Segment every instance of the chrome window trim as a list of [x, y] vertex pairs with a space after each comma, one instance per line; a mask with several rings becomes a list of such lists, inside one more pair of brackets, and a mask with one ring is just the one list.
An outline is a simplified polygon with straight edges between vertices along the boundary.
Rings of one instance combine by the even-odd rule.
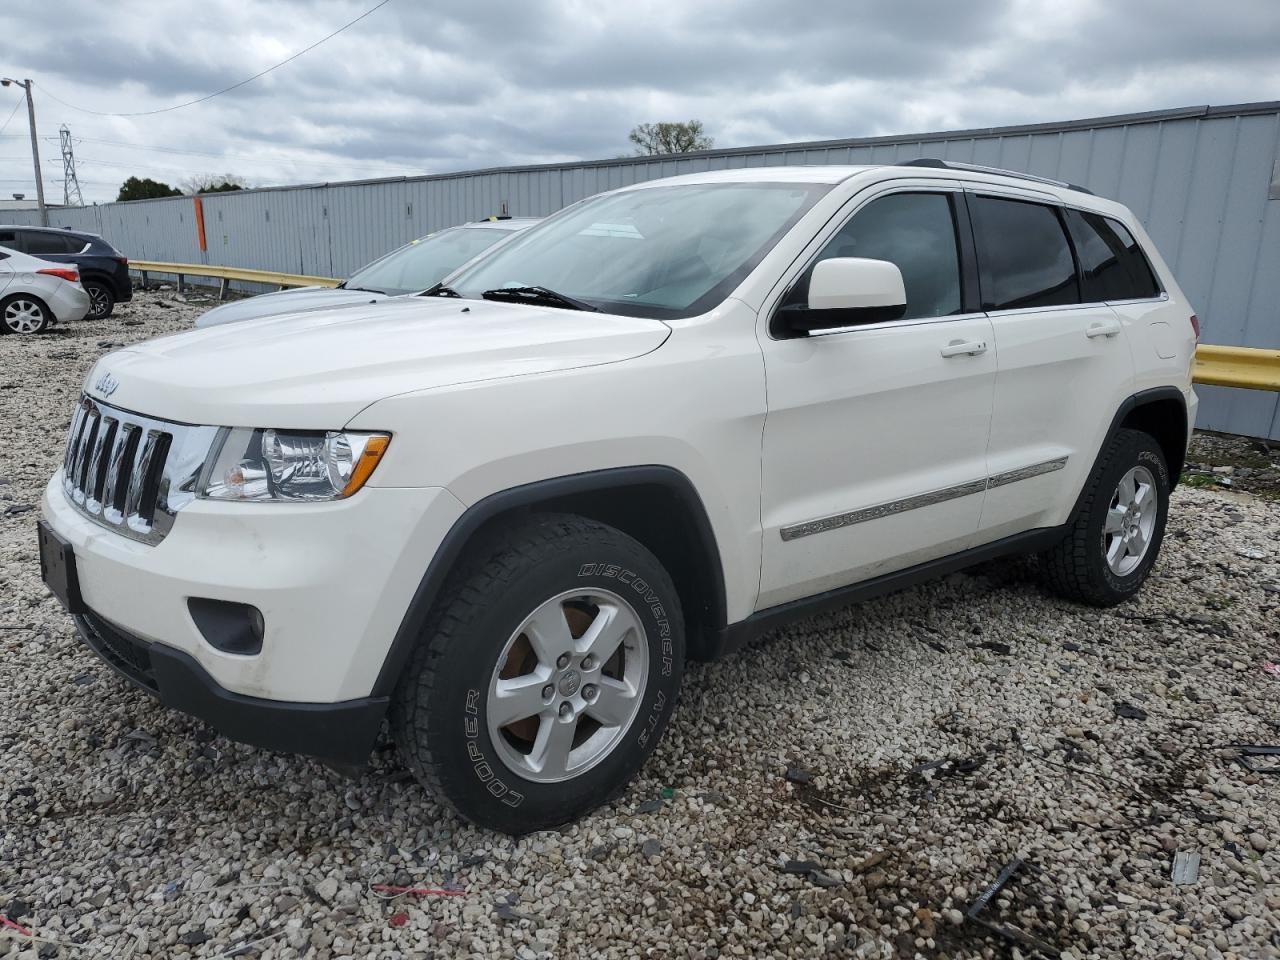
[[787, 542], [816, 534], [823, 533], [972, 495], [1005, 485], [1030, 479], [1061, 470], [1066, 466], [1069, 456], [1062, 456], [989, 476], [985, 479], [973, 480], [921, 494], [868, 507], [781, 527], [779, 531], [782, 541]]
[[937, 317], [883, 321], [875, 323], [858, 324], [810, 332], [807, 337], [787, 338], [788, 339], [816, 339], [829, 336], [871, 330], [877, 330], [928, 325], [983, 318], [987, 315], [979, 311], [960, 314]]

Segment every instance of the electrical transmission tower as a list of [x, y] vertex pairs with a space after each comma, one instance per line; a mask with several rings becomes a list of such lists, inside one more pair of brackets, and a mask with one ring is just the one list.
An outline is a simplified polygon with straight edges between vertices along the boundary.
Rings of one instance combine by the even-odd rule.
[[61, 150], [64, 173], [64, 206], [83, 206], [83, 200], [79, 183], [77, 178], [72, 140], [69, 128], [64, 124], [59, 127]]

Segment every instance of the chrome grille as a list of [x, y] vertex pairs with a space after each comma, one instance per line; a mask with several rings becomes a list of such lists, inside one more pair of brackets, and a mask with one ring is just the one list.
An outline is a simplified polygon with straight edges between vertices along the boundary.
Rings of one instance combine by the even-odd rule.
[[63, 462], [63, 486], [69, 501], [85, 516], [132, 539], [151, 544], [160, 542], [169, 531], [177, 511], [193, 499], [200, 471], [217, 432], [217, 428], [189, 425], [146, 417], [84, 397], [78, 404], [70, 428]]

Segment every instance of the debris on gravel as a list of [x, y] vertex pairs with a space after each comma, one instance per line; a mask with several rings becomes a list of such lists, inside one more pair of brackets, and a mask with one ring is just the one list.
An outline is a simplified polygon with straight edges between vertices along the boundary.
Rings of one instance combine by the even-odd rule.
[[[71, 621], [40, 584], [32, 510], [59, 461], [73, 404], [90, 366], [107, 349], [188, 328], [201, 309], [163, 290], [141, 293], [106, 321], [73, 323], [36, 337], [0, 336], [0, 910], [0, 958], [260, 958], [266, 960], [426, 957], [888, 957], [1255, 958], [1280, 956], [1280, 791], [1266, 768], [1280, 761], [1280, 697], [1262, 663], [1280, 661], [1280, 509], [1275, 501], [1208, 482], [1176, 490], [1162, 556], [1147, 586], [1129, 603], [1103, 611], [1059, 601], [1037, 587], [1033, 561], [999, 562], [790, 626], [720, 663], [691, 665], [675, 722], [636, 782], [614, 803], [567, 827], [512, 840], [465, 824], [410, 778], [384, 743], [364, 776], [351, 781], [310, 760], [239, 746], [133, 690], [77, 641]], [[1022, 861], [974, 918], [968, 910], [1011, 861]]]

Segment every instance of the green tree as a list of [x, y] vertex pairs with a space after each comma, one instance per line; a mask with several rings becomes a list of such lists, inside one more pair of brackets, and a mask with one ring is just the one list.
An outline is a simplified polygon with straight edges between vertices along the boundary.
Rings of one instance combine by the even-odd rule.
[[121, 186], [116, 199], [122, 201], [171, 197], [181, 195], [181, 191], [162, 182], [149, 178], [139, 178], [131, 175]]
[[703, 123], [697, 119], [686, 122], [664, 122], [639, 124], [630, 131], [629, 140], [636, 145], [636, 155], [676, 154], [711, 149], [715, 143], [712, 137], [705, 135]]

